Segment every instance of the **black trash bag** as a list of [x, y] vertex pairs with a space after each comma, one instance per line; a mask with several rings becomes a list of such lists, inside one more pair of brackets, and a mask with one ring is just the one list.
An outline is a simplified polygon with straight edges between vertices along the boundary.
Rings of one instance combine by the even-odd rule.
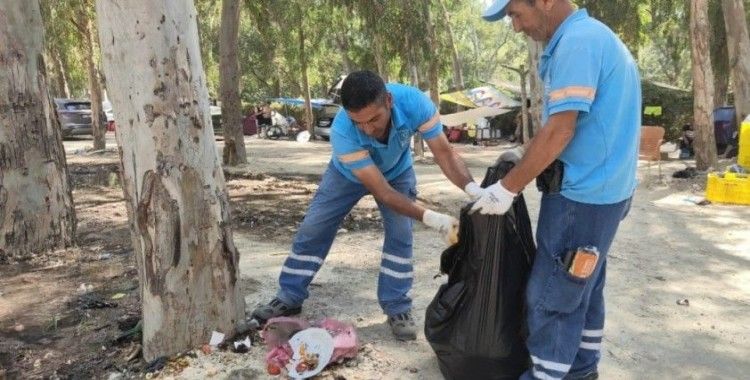
[[[527, 332], [525, 316], [525, 292], [536, 250], [532, 235], [531, 225], [523, 196], [519, 194], [510, 210], [504, 216], [491, 216], [478, 214], [468, 215], [469, 205], [462, 210], [460, 220], [459, 242], [444, 251], [441, 257], [441, 272], [448, 274], [448, 282], [442, 285], [426, 310], [425, 323], [425, 335], [437, 356], [441, 372], [448, 379], [517, 379], [531, 365], [525, 343]], [[489, 169], [481, 186], [485, 187], [498, 181], [512, 168], [513, 163], [501, 162]]]

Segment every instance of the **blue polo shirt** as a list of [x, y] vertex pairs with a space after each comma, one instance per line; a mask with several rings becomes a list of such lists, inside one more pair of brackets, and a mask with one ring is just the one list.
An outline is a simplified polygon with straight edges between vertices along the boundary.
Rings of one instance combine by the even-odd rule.
[[552, 114], [573, 110], [579, 111], [575, 135], [558, 158], [565, 164], [561, 195], [575, 201], [592, 204], [614, 204], [631, 197], [637, 185], [636, 174], [641, 122], [641, 94], [640, 79], [636, 63], [627, 48], [607, 26], [588, 16], [587, 10], [578, 10], [570, 15], [557, 29], [543, 53], [539, 68], [544, 87], [543, 125]]
[[410, 151], [411, 137], [416, 133], [420, 132], [425, 140], [429, 140], [439, 136], [442, 131], [442, 125], [439, 119], [439, 114], [431, 100], [417, 88], [400, 84], [387, 84], [385, 89], [392, 94], [393, 102], [391, 118], [392, 124], [386, 144], [380, 142], [359, 130], [342, 107], [335, 117], [331, 129], [331, 142], [333, 150], [332, 162], [334, 166], [343, 175], [353, 182], [360, 183], [352, 171], [372, 165], [376, 165], [388, 181], [393, 180], [412, 166], [412, 159]]

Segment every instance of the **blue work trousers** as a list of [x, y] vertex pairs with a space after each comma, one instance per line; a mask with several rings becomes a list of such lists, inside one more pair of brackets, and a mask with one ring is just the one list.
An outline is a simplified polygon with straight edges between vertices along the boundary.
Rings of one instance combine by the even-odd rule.
[[[292, 250], [283, 265], [279, 280], [280, 288], [276, 297], [290, 306], [300, 306], [309, 295], [308, 286], [322, 265], [330, 249], [342, 221], [360, 199], [370, 192], [361, 184], [353, 182], [342, 175], [334, 166], [329, 164], [301, 225], [293, 241]], [[413, 220], [390, 209], [381, 203], [377, 202], [384, 224], [385, 235], [380, 268], [377, 294], [380, 306], [387, 315], [395, 315], [411, 310], [412, 301], [409, 295], [413, 282], [412, 248], [413, 240], [412, 232]], [[416, 200], [416, 180], [414, 172], [412, 167], [388, 183], [397, 191], [413, 200]], [[354, 255], [359, 252], [349, 252]]]
[[[527, 302], [529, 335], [527, 343], [533, 364], [532, 368], [522, 375], [521, 379], [575, 379], [597, 370], [602, 344], [605, 315], [603, 292], [605, 281], [607, 255], [621, 220], [625, 218], [630, 208], [631, 198], [615, 204], [603, 205], [586, 204], [570, 200], [559, 194], [544, 194], [542, 200], [537, 231], [538, 250], [527, 288]], [[584, 279], [573, 276], [565, 268], [563, 262], [566, 252], [588, 246], [594, 246], [600, 254], [592, 274]]]

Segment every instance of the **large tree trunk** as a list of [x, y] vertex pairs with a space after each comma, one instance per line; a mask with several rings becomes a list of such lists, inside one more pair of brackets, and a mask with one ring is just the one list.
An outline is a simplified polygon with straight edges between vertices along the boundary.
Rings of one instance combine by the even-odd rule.
[[712, 120], [713, 98], [713, 75], [711, 65], [709, 40], [708, 5], [707, 0], [691, 0], [691, 7], [690, 28], [692, 53], [694, 105], [694, 128], [696, 132], [695, 144], [696, 166], [699, 170], [705, 170], [711, 167], [717, 168], [717, 154]]
[[738, 121], [742, 121], [750, 112], [750, 38], [748, 32], [748, 27], [746, 22], [744, 5], [742, 0], [722, 0], [724, 17], [726, 24], [727, 43], [729, 55], [730, 68], [732, 74], [735, 103], [738, 117]]
[[710, 37], [711, 56], [712, 68], [714, 76], [714, 108], [728, 104], [727, 100], [730, 74], [728, 57], [727, 44], [726, 29], [722, 10], [722, 6], [720, 2], [710, 2], [709, 7], [709, 21], [711, 30]]
[[66, 162], [60, 131], [48, 93], [45, 65], [43, 57], [44, 35], [38, 1], [0, 0], [0, 99], [0, 263], [9, 259], [26, 259], [37, 253], [71, 246], [74, 242], [76, 223], [75, 212], [68, 180]]
[[170, 355], [207, 343], [213, 329], [232, 336], [244, 313], [244, 301], [239, 292], [238, 252], [233, 243], [228, 197], [211, 126], [208, 95], [199, 47], [195, 8], [191, 0], [96, 0], [103, 61], [118, 125], [116, 132], [119, 143], [123, 186], [140, 280], [143, 326], [143, 354], [147, 362], [163, 355]]
[[92, 133], [94, 138], [93, 150], [105, 150], [106, 142], [105, 136], [106, 130], [101, 118], [102, 112], [102, 101], [101, 84], [98, 75], [95, 62], [96, 40], [93, 34], [95, 31], [87, 12], [82, 9], [79, 15], [79, 24], [82, 28], [81, 32], [84, 39], [84, 46], [86, 50], [86, 55], [84, 59], [86, 67], [88, 80], [88, 84], [91, 106]]
[[529, 85], [530, 95], [529, 93], [530, 106], [532, 138], [536, 134], [542, 126], [543, 89], [543, 84], [540, 77], [538, 69], [540, 59], [543, 49], [542, 43], [535, 41], [527, 36], [527, 41], [529, 52]]
[[240, 7], [239, 0], [222, 0], [222, 18], [220, 42], [220, 94], [222, 105], [222, 127], [224, 140], [223, 165], [237, 165], [247, 163], [243, 129], [240, 95], [240, 83], [239, 62], [237, 53], [240, 16]]

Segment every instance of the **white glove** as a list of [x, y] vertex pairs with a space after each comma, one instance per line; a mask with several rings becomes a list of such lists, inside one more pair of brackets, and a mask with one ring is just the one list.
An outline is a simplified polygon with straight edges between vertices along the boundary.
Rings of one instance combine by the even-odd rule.
[[483, 196], [475, 202], [469, 212], [469, 214], [479, 210], [480, 214], [493, 215], [502, 215], [506, 213], [511, 206], [516, 195], [518, 195], [504, 188], [500, 181], [486, 188]]
[[497, 161], [500, 162], [511, 162], [517, 164], [521, 159], [525, 153], [525, 148], [521, 145], [517, 146], [517, 147], [507, 150], [500, 154]]
[[465, 193], [469, 195], [472, 201], [475, 201], [482, 197], [482, 196], [485, 192], [485, 189], [480, 187], [476, 182], [472, 181], [466, 185], [464, 189]]
[[423, 214], [422, 222], [429, 227], [435, 229], [442, 235], [445, 242], [449, 244], [455, 244], [458, 240], [458, 231], [459, 221], [455, 218], [448, 215], [435, 212], [428, 209]]

